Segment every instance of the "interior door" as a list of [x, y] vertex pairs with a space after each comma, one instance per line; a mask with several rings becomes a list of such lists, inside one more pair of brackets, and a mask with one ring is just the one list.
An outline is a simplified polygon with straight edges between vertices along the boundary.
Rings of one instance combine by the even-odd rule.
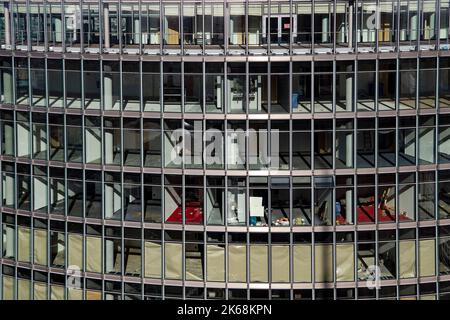
[[289, 42], [290, 37], [291, 25], [290, 17], [280, 17], [281, 21], [281, 43], [286, 44], [290, 43]]

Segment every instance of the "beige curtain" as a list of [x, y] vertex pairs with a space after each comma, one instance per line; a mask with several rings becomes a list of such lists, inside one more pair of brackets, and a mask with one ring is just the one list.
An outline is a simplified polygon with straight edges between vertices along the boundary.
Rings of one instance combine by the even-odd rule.
[[311, 282], [312, 278], [311, 273], [312, 273], [311, 266], [312, 258], [311, 245], [305, 245], [294, 245], [293, 250], [293, 256], [294, 262], [293, 260], [294, 273], [293, 278], [294, 276], [294, 282]]
[[101, 238], [97, 237], [86, 236], [86, 241], [86, 269], [87, 271], [101, 273], [102, 271], [101, 254], [101, 250], [102, 246], [101, 242]]
[[315, 245], [315, 282], [333, 282], [333, 265], [332, 254], [333, 250], [332, 245]]
[[83, 296], [82, 295], [83, 291], [80, 289], [72, 288], [68, 288], [68, 300], [83, 300]]
[[419, 277], [430, 276], [435, 276], [435, 239], [428, 239], [426, 240], [419, 240]]
[[182, 245], [177, 243], [165, 243], [165, 278], [170, 279], [182, 279]]
[[101, 292], [99, 291], [86, 290], [86, 300], [101, 300], [102, 298]]
[[64, 287], [59, 285], [51, 285], [51, 300], [64, 300]]
[[19, 225], [18, 230], [18, 260], [24, 262], [30, 262], [31, 250], [30, 251], [31, 245], [30, 246], [31, 241], [31, 232], [29, 228], [21, 227]]
[[415, 241], [413, 240], [403, 240], [399, 242], [399, 247], [400, 259], [399, 264], [400, 278], [410, 278], [415, 277], [415, 264], [416, 260]]
[[354, 248], [353, 244], [337, 244], [336, 247], [336, 281], [354, 281]]
[[247, 274], [246, 269], [246, 245], [229, 245], [228, 252], [228, 276], [230, 282], [245, 282]]
[[145, 277], [156, 278], [161, 278], [161, 244], [148, 241], [145, 241], [145, 251], [144, 253], [145, 265], [144, 267]]
[[69, 232], [68, 237], [68, 266], [76, 266], [81, 270], [83, 270], [83, 239], [82, 235], [78, 234], [70, 234]]
[[48, 299], [47, 294], [47, 285], [46, 283], [36, 282], [34, 284], [34, 300], [46, 300]]
[[223, 246], [213, 245], [207, 245], [207, 281], [225, 281], [225, 249]]
[[264, 245], [250, 245], [250, 282], [268, 282], [268, 246]]
[[271, 272], [272, 282], [289, 282], [289, 272], [290, 268], [289, 263], [289, 259], [290, 255], [289, 250], [289, 246], [283, 245], [275, 245], [271, 247], [271, 252], [272, 268]]
[[430, 294], [428, 295], [422, 295], [420, 296], [420, 300], [436, 300], [436, 296], [434, 294]]
[[14, 278], [9, 276], [3, 276], [3, 300], [14, 300]]
[[31, 281], [27, 279], [18, 279], [18, 300], [30, 300], [31, 298]]
[[140, 250], [137, 248], [133, 248], [128, 254], [125, 263], [125, 269], [126, 273], [136, 275], [140, 275], [141, 273], [141, 257]]
[[34, 263], [47, 266], [47, 230], [41, 229], [35, 229], [34, 232]]

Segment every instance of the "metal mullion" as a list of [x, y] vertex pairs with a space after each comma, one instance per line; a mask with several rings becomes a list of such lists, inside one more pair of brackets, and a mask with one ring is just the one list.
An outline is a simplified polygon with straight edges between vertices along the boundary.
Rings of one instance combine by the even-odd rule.
[[79, 0], [78, 7], [79, 5], [80, 11], [80, 53], [83, 53], [84, 51], [84, 25], [83, 20], [84, 22], [83, 9], [83, 0]]
[[30, 0], [26, 0], [26, 11], [27, 11], [26, 15], [26, 19], [27, 37], [27, 50], [28, 52], [32, 51], [31, 38], [31, 30], [30, 26], [31, 18], [30, 7]]
[[[165, 222], [164, 218], [161, 217], [160, 241], [161, 247], [161, 259], [160, 263], [161, 269], [161, 299], [165, 300], [165, 280], [166, 276], [165, 263]], [[165, 175], [164, 168], [162, 169], [161, 178], [161, 184], [160, 186], [162, 195], [161, 208], [162, 208], [161, 212], [164, 213], [165, 211]], [[161, 134], [161, 139], [163, 139], [163, 137], [164, 131], [162, 135]]]
[[[317, 0], [311, 0], [311, 45], [310, 43], [311, 49], [311, 54], [314, 54], [315, 40], [315, 1]], [[298, 7], [298, 2], [297, 5]]]
[[61, 38], [62, 42], [61, 44], [63, 54], [65, 51], [66, 53], [66, 28], [65, 11], [65, 7], [63, 1], [65, 0], [61, 0], [60, 4], [61, 20], [61, 28], [60, 32], [62, 33]]
[[[205, 0], [203, 0], [201, 1], [202, 9], [202, 54], [205, 55], [206, 44], [205, 29], [205, 14], [206, 16], [205, 9]], [[211, 10], [211, 24], [213, 23], [213, 10]], [[210, 25], [211, 29], [211, 41], [213, 37], [213, 30], [211, 25]], [[205, 296], [206, 294], [206, 289], [205, 291]], [[203, 89], [203, 93], [205, 92]]]
[[[184, 25], [183, 21], [184, 5], [184, 0], [179, 0], [179, 4], [177, 4], [178, 10], [178, 11], [180, 14], [180, 18], [178, 21], [179, 32], [178, 34], [179, 40], [179, 44], [181, 51], [181, 55], [183, 55], [185, 54], [184, 47]], [[181, 100], [184, 100], [184, 96], [183, 94], [183, 99]], [[195, 6], [194, 8], [194, 13], [195, 11]], [[184, 90], [182, 90], [183, 92], [184, 95]]]
[[[99, 29], [99, 44], [98, 42], [99, 48], [99, 53], [102, 54], [103, 52], [104, 44], [104, 40], [103, 38], [105, 26], [104, 13], [104, 8], [103, 1], [102, 0], [98, 0], [97, 6], [98, 6]], [[108, 5], [107, 1], [104, 4]], [[89, 11], [89, 17], [90, 15], [90, 9]], [[89, 24], [89, 29], [90, 27], [90, 22]]]
[[41, 4], [43, 8], [42, 7], [43, 13], [43, 21], [44, 27], [43, 25], [44, 37], [44, 52], [48, 52], [48, 37], [47, 18], [48, 0], [43, 0], [43, 3]]
[[289, 242], [288, 246], [289, 250], [289, 274], [288, 274], [290, 289], [290, 298], [292, 301], [293, 297], [293, 293], [294, 275], [294, 260], [293, 229], [292, 230], [293, 222], [293, 214], [292, 216], [293, 208], [293, 178], [291, 173], [289, 180], [289, 211], [290, 209], [289, 219], [290, 223], [289, 228]]
[[[203, 232], [203, 256], [205, 257], [203, 260], [203, 271], [204, 269], [203, 276], [203, 289], [204, 287], [203, 299], [207, 299], [207, 275], [208, 277], [207, 268], [207, 259], [208, 255], [207, 248], [208, 243], [207, 242], [207, 233], [205, 225], [206, 225], [206, 221], [204, 221], [203, 224], [204, 225]], [[206, 189], [207, 179], [205, 173], [203, 176], [203, 193], [207, 195], [207, 187]], [[206, 204], [204, 202], [203, 207], [206, 207]], [[203, 211], [206, 212], [206, 210]]]
[[296, 25], [294, 30], [293, 8], [294, 6], [292, 0], [289, 0], [289, 21], [290, 25], [289, 36], [289, 54], [292, 55], [293, 55], [293, 35], [294, 31], [295, 33], [297, 32]]
[[[375, 20], [375, 52], [378, 53], [379, 51], [379, 34], [381, 23], [380, 18], [381, 20], [381, 13], [380, 0], [376, 0]], [[378, 58], [375, 60], [378, 61]]]
[[[332, 12], [333, 19], [333, 23], [331, 27], [332, 37], [331, 37], [333, 44], [332, 42], [333, 53], [336, 53], [336, 31], [337, 27], [336, 20], [336, 10], [337, 6], [336, 4], [336, 0], [334, 0], [328, 5], [333, 6], [333, 14]], [[335, 71], [334, 74], [335, 76]]]
[[266, 28], [268, 32], [266, 32], [267, 46], [268, 50], [267, 54], [269, 57], [272, 53], [272, 51], [271, 36], [272, 36], [271, 31], [271, 4], [272, 6], [271, 0], [267, 0], [267, 21]]
[[[248, 226], [248, 224], [247, 223], [246, 242], [246, 287], [247, 299], [250, 299], [250, 288], [249, 290], [250, 282], [250, 238], [250, 234]], [[247, 179], [247, 189], [249, 185], [249, 179]], [[248, 202], [247, 198], [246, 201]]]
[[[163, 50], [163, 44], [165, 37], [164, 31], [165, 23], [164, 14], [164, 9], [162, 4], [163, 0], [159, 0], [159, 9], [160, 17], [161, 17], [159, 22], [160, 37], [159, 42], [160, 50], [160, 54], [162, 54]], [[149, 6], [147, 6], [147, 13], [149, 10]], [[147, 22], [149, 25], [149, 18], [147, 18]], [[150, 16], [150, 15], [151, 14], [147, 15]]]
[[[116, 8], [117, 30], [118, 28], [117, 32], [119, 43], [119, 54], [122, 54], [123, 52], [123, 47], [124, 45], [122, 39], [122, 10], [121, 8], [122, 0], [118, 0], [118, 1], [116, 4]], [[134, 29], [133, 10], [133, 8], [131, 14], [131, 15], [133, 23], [132, 26], [132, 30]], [[122, 86], [119, 87], [122, 89]]]
[[[123, 60], [120, 60], [119, 63], [119, 98], [120, 100], [119, 105], [120, 111], [124, 111], [125, 107], [124, 108], [123, 97]], [[121, 118], [123, 121], [123, 117], [121, 114]], [[122, 149], [122, 154], [123, 152], [123, 147]], [[122, 126], [122, 130], [123, 132], [123, 128]], [[113, 91], [112, 94], [113, 96]], [[122, 50], [121, 48], [120, 50]], [[122, 163], [123, 165], [123, 162]]]

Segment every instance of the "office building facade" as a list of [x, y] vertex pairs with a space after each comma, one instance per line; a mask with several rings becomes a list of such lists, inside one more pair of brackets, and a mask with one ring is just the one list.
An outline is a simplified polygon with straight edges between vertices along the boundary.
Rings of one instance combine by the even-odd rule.
[[333, 0], [248, 1], [57, 0], [0, 0], [0, 96], [1, 254], [0, 298], [8, 299], [447, 299], [450, 295], [450, 0], [397, 0], [351, 1]]

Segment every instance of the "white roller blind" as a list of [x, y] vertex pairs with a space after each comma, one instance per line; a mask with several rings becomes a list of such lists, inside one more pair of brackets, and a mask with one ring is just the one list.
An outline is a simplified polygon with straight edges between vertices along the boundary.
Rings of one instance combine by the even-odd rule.
[[228, 276], [230, 282], [246, 282], [246, 245], [229, 245], [228, 252]]
[[221, 246], [213, 245], [207, 245], [207, 281], [225, 281], [225, 248]]
[[144, 253], [145, 265], [144, 267], [145, 277], [156, 278], [161, 278], [161, 244], [148, 241], [145, 241], [145, 251]]
[[268, 247], [264, 245], [250, 245], [250, 282], [268, 282]]
[[336, 247], [336, 281], [354, 281], [354, 248], [353, 244], [337, 244]]
[[420, 240], [419, 243], [419, 277], [430, 276], [435, 276], [435, 239], [428, 239], [426, 240]]
[[35, 229], [34, 232], [34, 263], [42, 265], [47, 265], [47, 230], [39, 229]]
[[262, 5], [258, 5], [250, 4], [248, 7], [248, 11], [250, 16], [262, 16], [263, 14], [263, 7]]
[[102, 272], [101, 255], [101, 249], [102, 247], [101, 242], [101, 238], [97, 237], [86, 236], [86, 254], [87, 258], [86, 265], [86, 269], [87, 271], [100, 273]]
[[304, 5], [297, 5], [296, 8], [296, 13], [300, 15], [308, 15], [312, 14], [312, 8], [311, 4], [306, 4]]
[[294, 262], [293, 260], [294, 272], [293, 276], [294, 278], [294, 282], [312, 282], [311, 270], [312, 254], [311, 245], [295, 245], [293, 248], [293, 254]]
[[316, 4], [314, 8], [314, 13], [317, 14], [330, 14], [328, 13], [333, 12], [333, 7], [332, 5], [324, 4]]
[[315, 282], [329, 282], [333, 281], [333, 272], [332, 249], [332, 245], [315, 245]]
[[19, 226], [18, 229], [18, 260], [21, 261], [26, 262], [30, 262], [31, 250], [30, 251], [31, 245], [31, 232], [29, 228], [27, 228]]
[[[191, 5], [184, 5], [182, 9], [183, 11], [183, 17], [191, 17], [195, 16], [195, 11], [196, 13], [195, 6]], [[201, 6], [200, 9], [201, 11]]]
[[436, 5], [435, 1], [424, 1], [423, 4], [423, 12], [436, 12]]
[[232, 15], [245, 15], [245, 6], [240, 4], [232, 4], [231, 6], [230, 4], [229, 14]]
[[271, 280], [273, 282], [289, 282], [289, 256], [290, 258], [289, 250], [289, 246], [283, 245], [272, 245], [271, 248], [271, 261], [272, 259]]
[[177, 6], [171, 5], [168, 5], [164, 6], [164, 14], [167, 16], [179, 16], [179, 7]]
[[182, 245], [175, 243], [165, 243], [165, 277], [169, 279], [182, 279]]
[[415, 246], [415, 240], [404, 240], [399, 242], [399, 246], [400, 260], [399, 262], [400, 278], [408, 278], [415, 277], [415, 263], [416, 259]]
[[83, 268], [83, 249], [82, 242], [83, 244], [83, 239], [82, 235], [78, 234], [70, 234], [69, 232], [68, 237], [68, 265], [71, 266], [75, 266], [79, 268], [81, 271]]

